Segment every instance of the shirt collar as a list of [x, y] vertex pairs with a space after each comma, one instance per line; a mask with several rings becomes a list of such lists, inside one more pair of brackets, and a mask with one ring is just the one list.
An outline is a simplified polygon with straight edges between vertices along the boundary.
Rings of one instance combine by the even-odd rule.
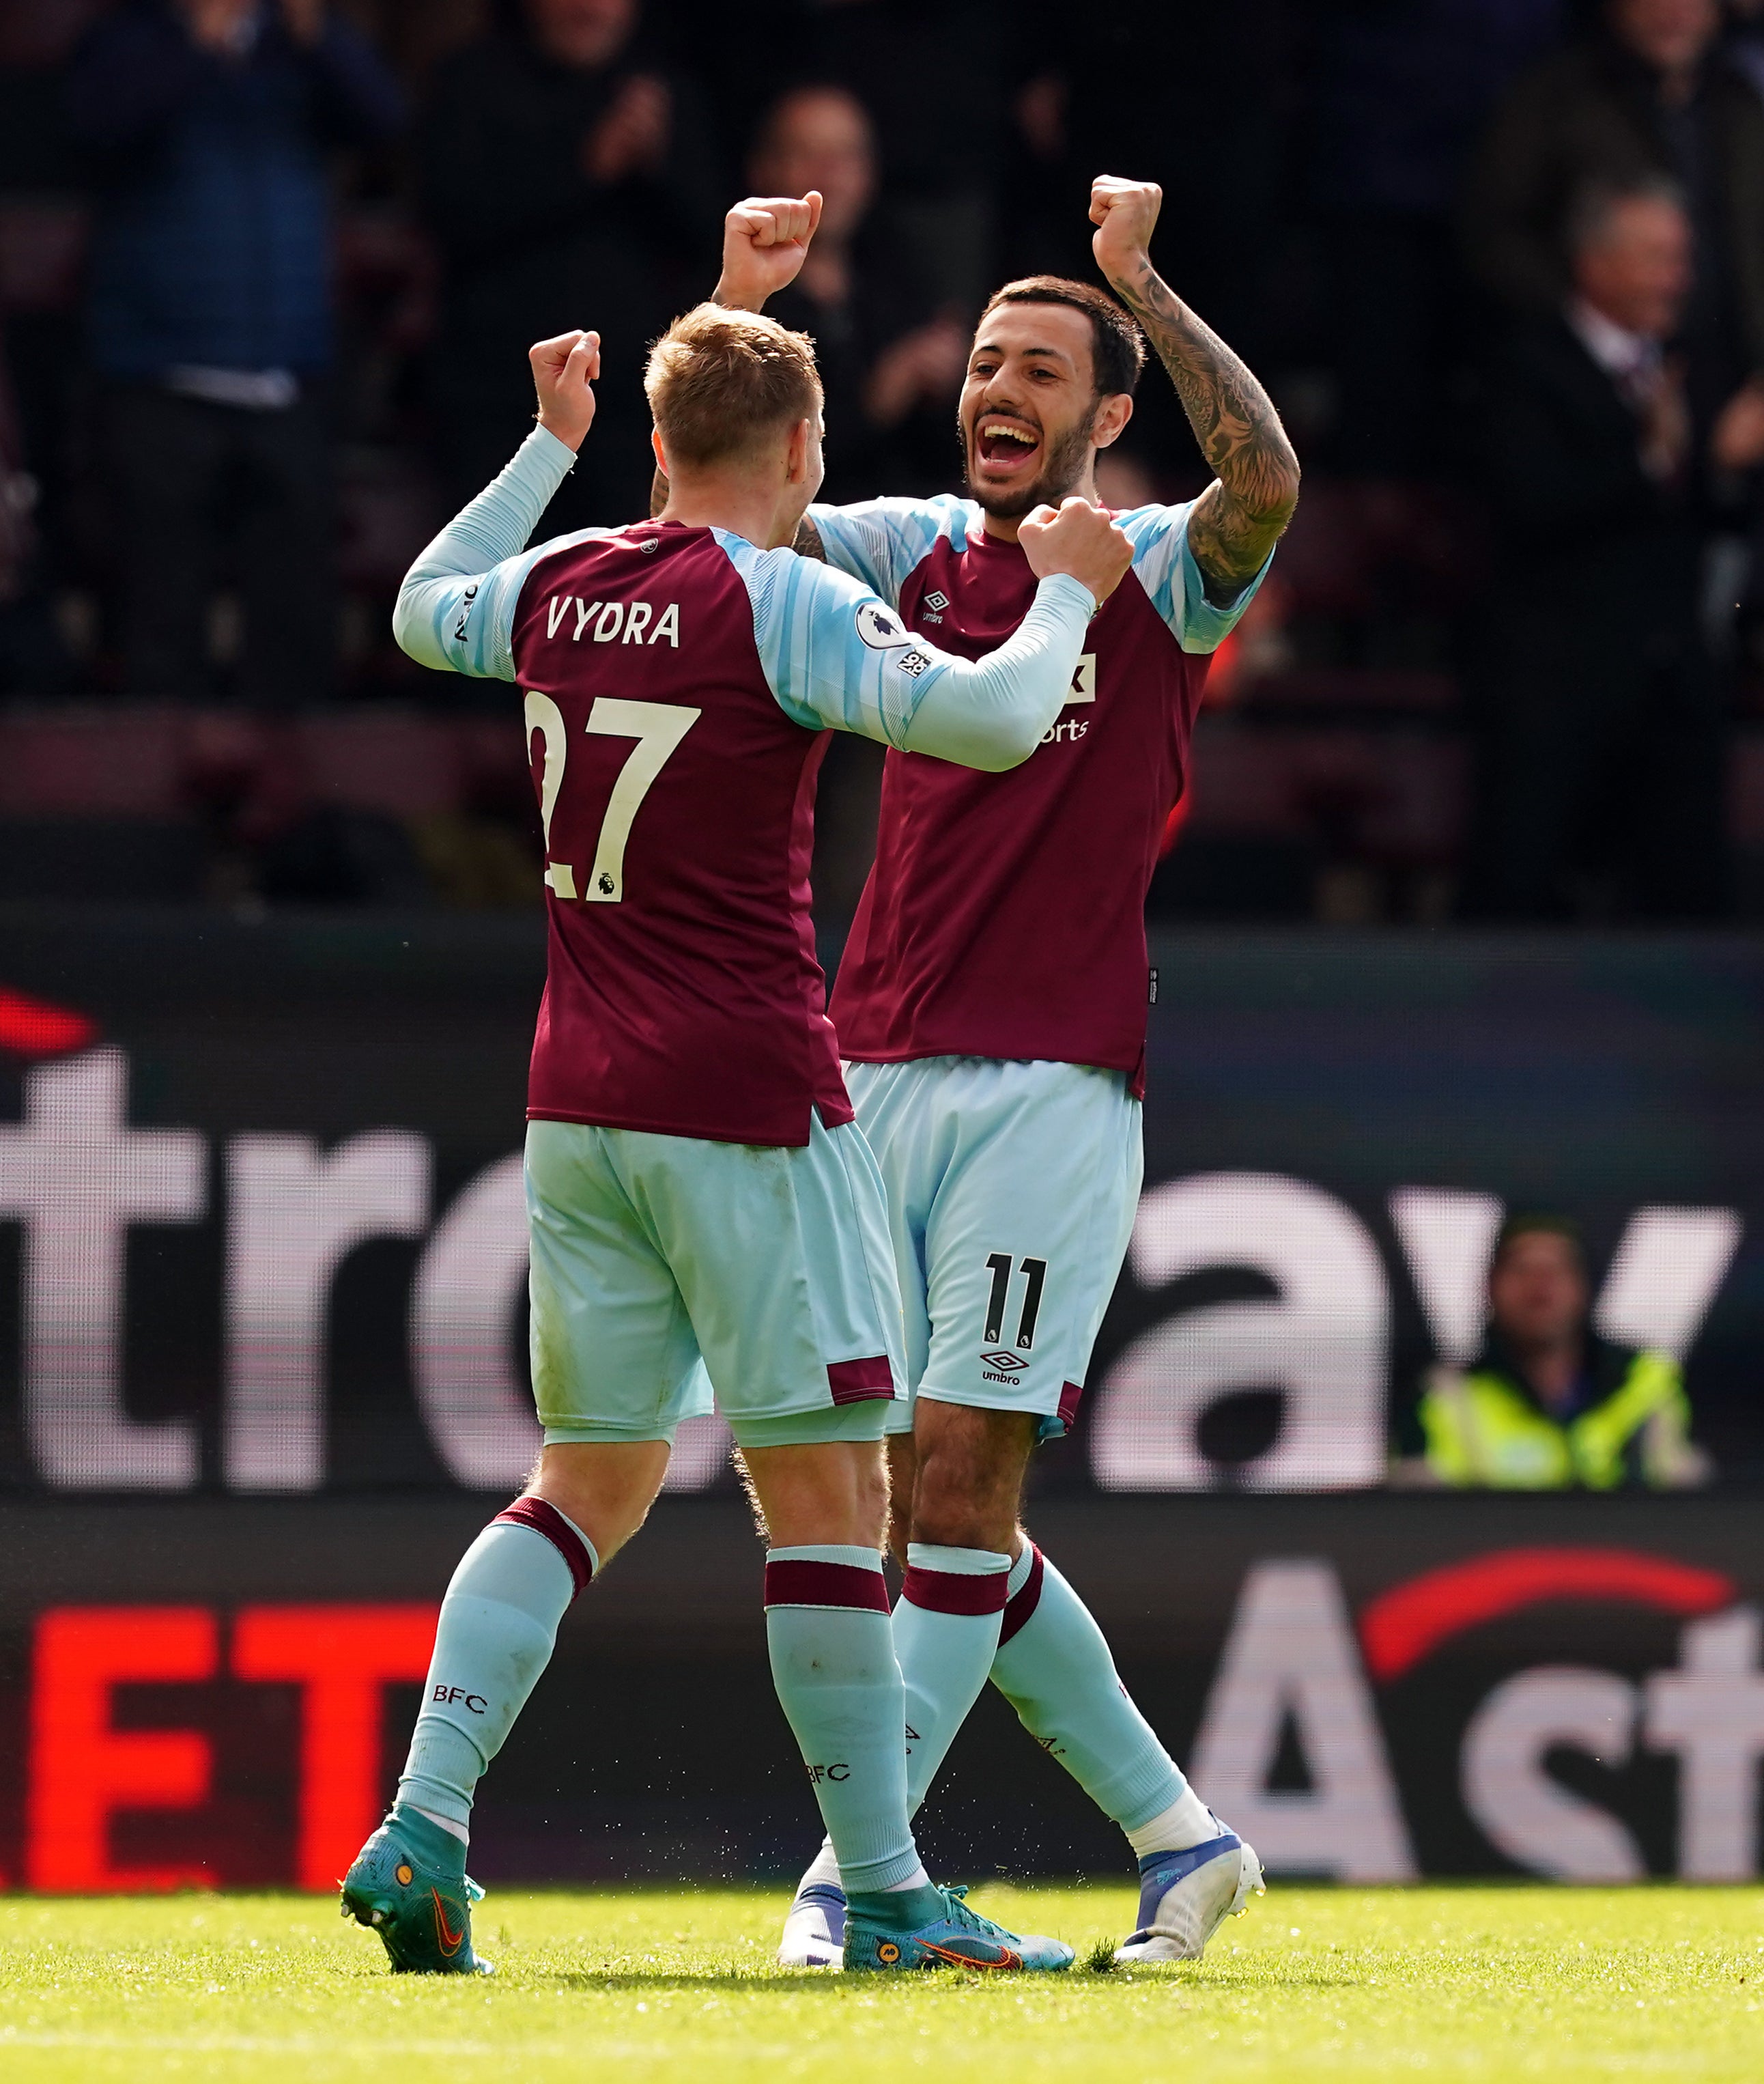
[[1658, 341], [1622, 328], [1581, 298], [1571, 299], [1565, 312], [1566, 320], [1595, 362], [1614, 379], [1630, 378], [1658, 364], [1662, 352]]

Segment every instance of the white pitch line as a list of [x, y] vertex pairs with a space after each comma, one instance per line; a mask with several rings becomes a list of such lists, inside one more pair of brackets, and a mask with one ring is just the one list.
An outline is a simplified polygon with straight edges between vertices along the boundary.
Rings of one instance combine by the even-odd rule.
[[[119, 2035], [74, 2031], [32, 2031], [0, 2027], [0, 2047], [126, 2051], [159, 2051], [277, 2055], [336, 2055], [336, 2044], [307, 2036], [277, 2040], [250, 2036], [190, 2034], [169, 2035]], [[450, 2039], [425, 2041], [400, 2039], [388, 2045], [400, 2053], [436, 2056], [490, 2056], [506, 2051], [493, 2044]], [[362, 2057], [377, 2056], [382, 2051], [363, 2047]], [[523, 2045], [522, 2052], [552, 2052]], [[570, 2052], [561, 2043], [555, 2052]]]

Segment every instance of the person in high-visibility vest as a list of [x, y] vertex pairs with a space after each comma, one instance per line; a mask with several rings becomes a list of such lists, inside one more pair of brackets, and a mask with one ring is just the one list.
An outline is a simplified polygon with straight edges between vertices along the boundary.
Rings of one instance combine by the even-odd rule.
[[1691, 1415], [1678, 1362], [1665, 1351], [1622, 1346], [1600, 1336], [1589, 1325], [1591, 1290], [1578, 1230], [1570, 1220], [1551, 1214], [1510, 1218], [1498, 1236], [1488, 1275], [1489, 1320], [1483, 1349], [1468, 1368], [1440, 1366], [1427, 1377], [1417, 1413], [1423, 1451], [1421, 1463], [1402, 1472], [1414, 1479], [1455, 1487], [1528, 1489], [1683, 1489], [1707, 1480], [1709, 1459], [1690, 1438]]

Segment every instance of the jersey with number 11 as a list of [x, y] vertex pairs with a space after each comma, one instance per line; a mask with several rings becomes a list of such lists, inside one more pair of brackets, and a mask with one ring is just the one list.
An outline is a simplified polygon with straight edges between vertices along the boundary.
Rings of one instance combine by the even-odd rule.
[[813, 1107], [829, 1125], [851, 1120], [813, 940], [808, 898], [815, 779], [827, 735], [785, 714], [761, 661], [749, 587], [725, 544], [709, 529], [651, 523], [565, 540], [531, 565], [514, 612], [511, 641], [545, 838], [550, 960], [530, 1074], [529, 1116], [739, 1142], [802, 1146]]

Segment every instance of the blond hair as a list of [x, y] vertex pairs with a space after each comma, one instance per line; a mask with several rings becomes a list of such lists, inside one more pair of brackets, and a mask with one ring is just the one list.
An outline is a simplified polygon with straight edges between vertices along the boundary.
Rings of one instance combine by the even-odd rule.
[[652, 348], [645, 375], [645, 392], [666, 453], [676, 463], [703, 468], [750, 451], [767, 436], [806, 418], [819, 418], [823, 400], [811, 339], [760, 315], [704, 303], [678, 320]]

